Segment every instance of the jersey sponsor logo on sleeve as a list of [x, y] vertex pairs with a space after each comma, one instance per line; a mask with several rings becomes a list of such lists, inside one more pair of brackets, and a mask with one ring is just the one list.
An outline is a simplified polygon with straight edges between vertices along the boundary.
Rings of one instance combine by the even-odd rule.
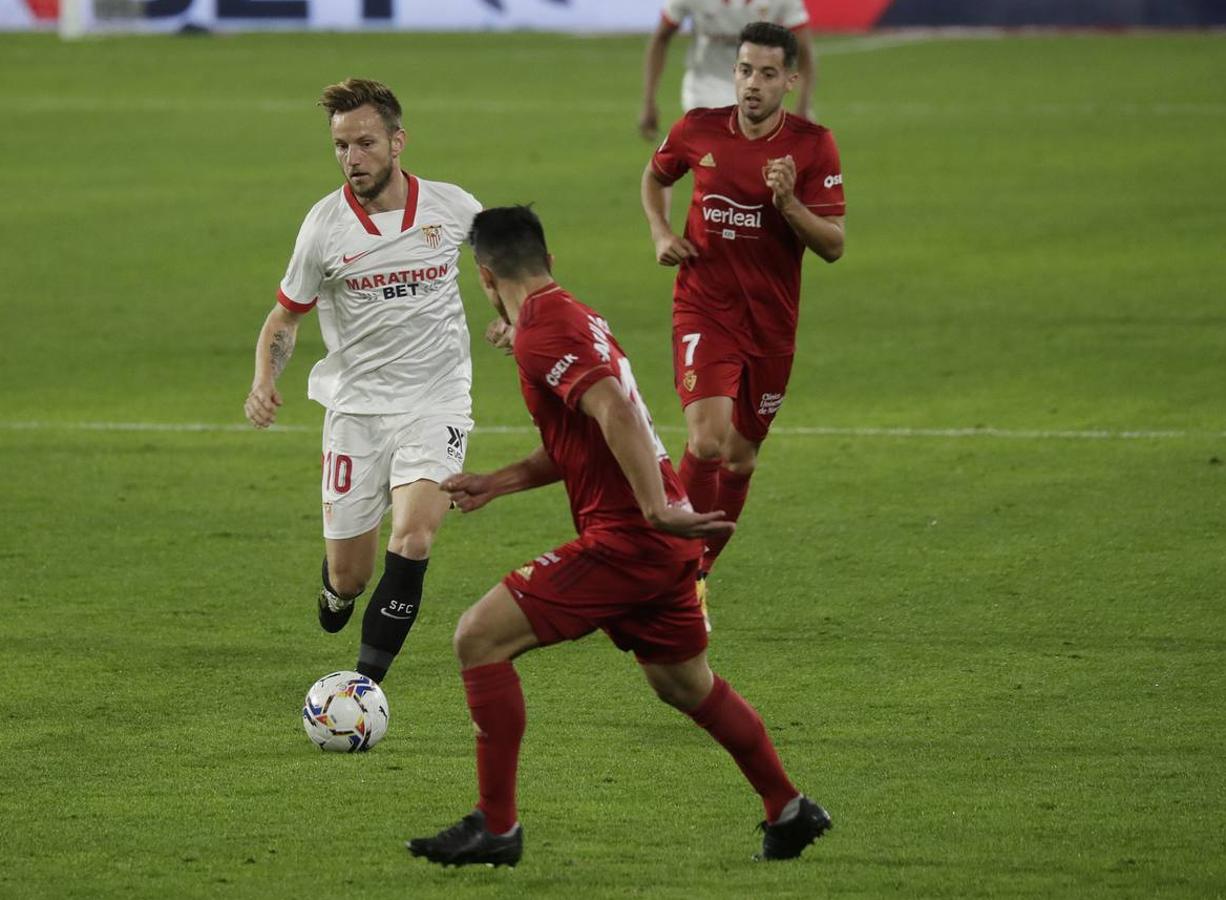
[[546, 382], [553, 387], [557, 387], [560, 383], [563, 376], [573, 364], [578, 361], [578, 357], [573, 354], [567, 353], [553, 365], [546, 377]]
[[600, 317], [589, 315], [588, 319], [589, 329], [593, 338], [593, 346], [601, 360], [606, 363], [610, 361], [611, 351], [609, 341], [611, 330], [606, 320]]
[[712, 153], [708, 152], [700, 159], [699, 164], [700, 166], [713, 168], [716, 167], [716, 163]]
[[841, 172], [826, 176], [823, 183], [826, 189], [843, 184], [843, 178]]

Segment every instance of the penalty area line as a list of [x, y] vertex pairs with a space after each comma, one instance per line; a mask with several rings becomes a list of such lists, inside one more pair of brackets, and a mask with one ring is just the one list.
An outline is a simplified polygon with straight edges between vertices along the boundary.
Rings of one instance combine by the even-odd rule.
[[[771, 435], [801, 437], [978, 438], [1041, 440], [1152, 440], [1226, 437], [1226, 433], [1180, 429], [1010, 429], [991, 427], [848, 427], [826, 426], [779, 426], [771, 429]], [[50, 421], [0, 421], [0, 431], [73, 431], [159, 433], [248, 433], [257, 431], [246, 423], [154, 422], [117, 422], [95, 421], [60, 422]], [[535, 434], [538, 429], [529, 425], [479, 426], [473, 430], [476, 435], [506, 434], [511, 435]], [[295, 425], [273, 425], [268, 431], [276, 433], [319, 433], [319, 426]], [[657, 430], [669, 434], [685, 433], [684, 426], [658, 426]]]

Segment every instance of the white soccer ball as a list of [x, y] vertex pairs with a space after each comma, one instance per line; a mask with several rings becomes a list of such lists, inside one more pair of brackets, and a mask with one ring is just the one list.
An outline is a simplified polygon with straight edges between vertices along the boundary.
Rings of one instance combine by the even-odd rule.
[[368, 677], [352, 671], [340, 671], [326, 675], [315, 682], [306, 694], [302, 712], [304, 729], [309, 738], [324, 751], [341, 752], [356, 752], [368, 750], [380, 741], [387, 731], [389, 717], [387, 699], [379, 685]]

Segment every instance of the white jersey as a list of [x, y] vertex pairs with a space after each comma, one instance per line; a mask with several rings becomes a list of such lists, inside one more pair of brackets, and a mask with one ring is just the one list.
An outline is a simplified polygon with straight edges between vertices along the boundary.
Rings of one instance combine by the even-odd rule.
[[809, 18], [804, 0], [667, 0], [662, 10], [662, 16], [678, 28], [688, 17], [693, 23], [693, 38], [688, 52], [682, 86], [682, 102], [686, 111], [700, 107], [714, 108], [732, 105], [736, 102], [733, 77], [739, 34], [746, 25], [759, 21], [769, 21], [793, 30], [807, 25]]
[[319, 201], [306, 216], [279, 291], [279, 303], [300, 314], [317, 307], [327, 355], [310, 372], [308, 395], [329, 410], [355, 414], [471, 412], [471, 370], [469, 336], [457, 282], [457, 264], [473, 218], [482, 206], [472, 195], [451, 184], [423, 180], [406, 173], [408, 196], [405, 209], [368, 215], [347, 185]]

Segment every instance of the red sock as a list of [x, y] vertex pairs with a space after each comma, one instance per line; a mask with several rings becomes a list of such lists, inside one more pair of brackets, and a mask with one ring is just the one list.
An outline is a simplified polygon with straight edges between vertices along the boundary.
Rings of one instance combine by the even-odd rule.
[[703, 460], [693, 455], [687, 447], [681, 462], [678, 474], [684, 488], [693, 508], [697, 512], [706, 512], [714, 509], [717, 494], [720, 459]]
[[791, 783], [783, 769], [775, 749], [757, 712], [722, 678], [715, 676], [713, 689], [704, 701], [688, 714], [730, 753], [743, 773], [763, 800], [767, 821], [775, 821], [789, 802], [799, 793]]
[[518, 822], [515, 798], [518, 755], [526, 719], [524, 702], [519, 677], [510, 661], [473, 667], [462, 671], [468, 706], [477, 731], [476, 748], [479, 799], [478, 807], [485, 815], [487, 830], [495, 834], [504, 834]]
[[[751, 475], [736, 473], [726, 468], [719, 468], [718, 489], [714, 504], [709, 508], [723, 510], [727, 519], [731, 521], [737, 521], [746, 503]], [[710, 571], [720, 553], [729, 540], [729, 535], [715, 536], [708, 540], [706, 553], [700, 567], [705, 571]]]

